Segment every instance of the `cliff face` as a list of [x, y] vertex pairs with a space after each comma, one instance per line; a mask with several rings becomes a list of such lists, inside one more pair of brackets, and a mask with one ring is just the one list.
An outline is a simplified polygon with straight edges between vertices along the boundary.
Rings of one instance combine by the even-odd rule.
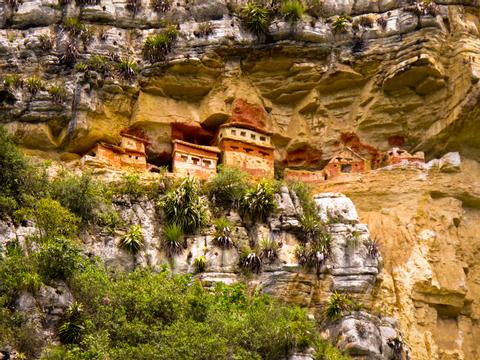
[[[240, 101], [265, 110], [265, 127], [272, 132], [276, 163], [321, 169], [342, 142], [373, 152], [386, 150], [393, 145], [401, 145], [412, 152], [423, 151], [428, 159], [439, 157], [448, 151], [458, 151], [463, 159], [461, 169], [430, 170], [398, 167], [316, 184], [317, 193], [340, 192], [350, 197], [357, 208], [361, 222], [369, 226], [371, 237], [379, 241], [384, 266], [368, 266], [365, 252], [358, 259], [357, 274], [334, 272], [321, 281], [314, 275], [274, 268], [257, 280], [267, 292], [315, 309], [328, 298], [328, 290], [356, 287], [364, 302], [371, 308], [397, 319], [413, 359], [479, 359], [477, 339], [480, 334], [480, 266], [479, 260], [480, 188], [479, 109], [480, 48], [478, 3], [474, 0], [436, 1], [434, 14], [406, 11], [412, 4], [401, 0], [353, 1], [324, 0], [320, 18], [308, 16], [293, 24], [278, 17], [270, 24], [268, 38], [258, 39], [243, 28], [240, 18], [233, 12], [243, 1], [178, 0], [164, 13], [153, 12], [148, 1], [141, 1], [135, 14], [127, 8], [127, 1], [102, 0], [98, 5], [77, 6], [76, 1], [60, 6], [53, 0], [26, 0], [16, 5], [0, 3], [0, 75], [19, 74], [24, 85], [0, 89], [0, 120], [27, 151], [56, 159], [77, 159], [98, 141], [117, 142], [121, 129], [134, 128], [149, 137], [148, 156], [158, 165], [169, 164], [172, 136], [187, 138], [201, 133], [206, 143], [218, 126], [231, 116]], [[178, 38], [166, 61], [152, 64], [142, 58], [142, 43], [148, 36], [164, 29], [166, 21], [179, 24]], [[64, 63], [71, 35], [62, 23], [77, 15], [90, 31], [89, 40], [76, 39], [76, 63], [88, 64], [85, 68]], [[212, 251], [212, 270], [205, 277], [212, 280], [235, 281], [233, 271], [238, 261], [236, 253], [219, 255]], [[134, 265], [133, 260], [116, 249], [114, 240], [92, 238], [84, 241], [108, 262]], [[140, 67], [137, 76], [125, 81], [116, 66], [109, 70], [91, 64], [94, 55], [102, 55], [111, 65], [129, 57]], [[367, 229], [356, 220], [330, 229], [340, 238], [335, 242], [341, 248], [348, 232], [367, 236]], [[156, 231], [150, 203], [123, 216], [141, 216], [143, 231]], [[352, 15], [345, 32], [332, 30], [333, 15]], [[142, 253], [140, 263], [157, 265], [163, 261], [156, 251]], [[284, 252], [281, 259], [294, 267], [293, 250]], [[187, 259], [178, 259], [177, 271], [190, 271]], [[272, 220], [269, 227], [258, 231], [286, 230]], [[193, 241], [192, 254], [211, 233]], [[51, 89], [54, 85], [65, 89], [60, 100]], [[27, 81], [36, 76], [44, 83], [37, 88]], [[284, 234], [284, 250], [296, 239]], [[382, 319], [370, 320], [380, 333]], [[346, 261], [342, 250], [334, 264]], [[210, 29], [206, 35], [200, 34], [207, 21]], [[341, 326], [331, 331], [338, 336]], [[248, 242], [246, 230], [239, 230]], [[379, 348], [377, 342], [366, 347]]]

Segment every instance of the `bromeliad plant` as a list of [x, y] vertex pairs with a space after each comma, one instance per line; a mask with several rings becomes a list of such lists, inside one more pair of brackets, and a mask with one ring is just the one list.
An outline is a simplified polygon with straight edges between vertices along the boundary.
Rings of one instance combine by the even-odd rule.
[[249, 248], [245, 248], [241, 250], [239, 265], [242, 270], [246, 272], [254, 273], [258, 274], [260, 272], [262, 263], [260, 258], [255, 251], [254, 251]]
[[122, 238], [119, 243], [119, 247], [132, 253], [135, 254], [139, 251], [143, 244], [144, 239], [141, 227], [140, 225], [132, 225], [127, 232]]
[[193, 264], [195, 272], [196, 273], [201, 273], [205, 271], [206, 267], [207, 260], [206, 260], [205, 256], [200, 256], [195, 259]]
[[133, 60], [126, 58], [124, 58], [119, 61], [117, 65], [117, 70], [119, 75], [124, 79], [128, 81], [133, 81], [135, 78], [138, 71], [138, 67], [136, 62]]
[[151, 36], [147, 37], [143, 44], [142, 51], [144, 59], [152, 63], [158, 62], [164, 60], [166, 55], [171, 52], [174, 44], [178, 35], [178, 31], [176, 26], [171, 25], [159, 33]]
[[303, 4], [300, 0], [286, 0], [281, 7], [281, 12], [285, 19], [290, 22], [295, 22], [301, 20], [305, 12], [305, 8]]
[[305, 245], [301, 244], [296, 247], [295, 254], [300, 264], [308, 269], [315, 269], [318, 274], [322, 266], [327, 259], [330, 253], [330, 239], [320, 242], [310, 242]]
[[246, 29], [257, 36], [267, 34], [270, 21], [270, 13], [268, 9], [252, 1], [250, 1], [242, 7], [241, 11], [241, 15], [243, 23]]
[[177, 254], [181, 253], [183, 249], [183, 236], [184, 234], [182, 228], [175, 223], [165, 225], [163, 232], [164, 237], [162, 241], [162, 247], [168, 257], [170, 258]]
[[259, 246], [260, 258], [264, 261], [271, 263], [275, 261], [275, 260], [278, 256], [278, 252], [279, 246], [277, 242], [274, 239], [270, 238], [266, 238], [261, 240]]
[[226, 210], [235, 209], [239, 208], [244, 195], [248, 187], [247, 179], [248, 175], [244, 172], [237, 168], [224, 167], [220, 164], [218, 173], [207, 185], [207, 193], [210, 200], [218, 206]]
[[192, 177], [186, 177], [180, 184], [179, 186], [167, 192], [166, 196], [159, 204], [165, 215], [167, 223], [175, 223], [187, 233], [191, 233], [205, 225], [208, 221], [208, 211], [205, 200], [200, 195], [198, 181]]
[[252, 221], [258, 220], [265, 221], [269, 214], [276, 208], [275, 195], [275, 186], [270, 182], [263, 180], [252, 188], [248, 189], [243, 197], [241, 208], [242, 216]]
[[214, 240], [214, 244], [222, 248], [229, 248], [234, 245], [233, 241], [231, 237], [231, 228], [232, 226], [229, 220], [225, 218], [221, 218], [215, 221], [215, 228], [216, 230]]
[[76, 344], [80, 343], [83, 334], [85, 330], [84, 312], [81, 304], [77, 302], [73, 302], [69, 307], [65, 313], [63, 321], [58, 330], [59, 338], [63, 344]]
[[347, 31], [347, 29], [349, 21], [349, 17], [345, 16], [337, 16], [333, 22], [332, 25], [333, 31], [336, 33], [343, 33]]

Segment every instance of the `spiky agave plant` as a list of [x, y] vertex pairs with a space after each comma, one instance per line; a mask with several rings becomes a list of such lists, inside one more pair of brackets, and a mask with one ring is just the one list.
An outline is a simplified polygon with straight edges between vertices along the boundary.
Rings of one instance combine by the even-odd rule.
[[255, 251], [252, 250], [248, 248], [244, 248], [241, 253], [240, 256], [240, 260], [239, 264], [241, 269], [247, 272], [257, 273], [258, 274], [260, 272], [262, 263], [260, 258]]
[[276, 259], [278, 255], [278, 251], [279, 247], [277, 242], [274, 239], [270, 238], [266, 238], [261, 240], [259, 246], [260, 258], [270, 263], [272, 263]]
[[69, 307], [66, 312], [64, 316], [63, 320], [58, 330], [58, 334], [61, 341], [65, 344], [78, 344], [81, 340], [83, 333], [85, 329], [83, 312], [83, 308], [81, 304], [77, 302], [73, 302]]
[[193, 264], [195, 271], [195, 273], [200, 273], [205, 271], [206, 267], [207, 260], [206, 260], [205, 256], [200, 256], [195, 259]]
[[344, 315], [344, 313], [351, 310], [352, 300], [347, 294], [343, 294], [336, 291], [334, 291], [329, 298], [325, 308], [325, 315], [327, 319], [332, 320], [336, 320]]
[[143, 244], [143, 239], [144, 241], [142, 230], [140, 225], [132, 225], [126, 233], [121, 239], [119, 243], [119, 247], [132, 253], [135, 254], [139, 251]]
[[175, 25], [171, 25], [159, 33], [150, 36], [146, 38], [143, 44], [142, 51], [144, 58], [152, 63], [158, 62], [164, 60], [166, 55], [171, 52], [176, 39], [178, 35], [178, 31]]
[[229, 248], [233, 246], [233, 242], [231, 236], [231, 224], [229, 220], [225, 218], [220, 218], [215, 221], [215, 228], [216, 230], [214, 238], [214, 244], [222, 248]]
[[265, 221], [268, 216], [276, 207], [275, 196], [275, 189], [272, 183], [264, 180], [258, 183], [255, 187], [248, 189], [243, 198], [241, 208], [243, 216], [253, 221], [257, 220]]
[[198, 180], [192, 177], [186, 177], [177, 188], [170, 190], [159, 204], [163, 210], [168, 223], [175, 223], [179, 226], [186, 232], [193, 232], [207, 223], [208, 219], [208, 210], [205, 201], [201, 198], [199, 189]]
[[117, 65], [117, 70], [119, 75], [126, 80], [130, 81], [134, 80], [138, 71], [138, 67], [136, 62], [135, 61], [130, 59], [124, 58], [125, 59], [121, 59]]
[[183, 250], [183, 236], [184, 234], [182, 228], [175, 223], [171, 223], [164, 226], [163, 233], [162, 247], [168, 257], [172, 257], [177, 254], [181, 253]]
[[281, 7], [281, 12], [286, 20], [292, 22], [294, 22], [300, 20], [303, 16], [305, 12], [305, 8], [302, 2], [298, 0], [286, 0]]
[[251, 32], [256, 35], [261, 35], [267, 33], [270, 20], [270, 13], [268, 9], [250, 0], [247, 4], [245, 4], [241, 10], [241, 15], [244, 26]]

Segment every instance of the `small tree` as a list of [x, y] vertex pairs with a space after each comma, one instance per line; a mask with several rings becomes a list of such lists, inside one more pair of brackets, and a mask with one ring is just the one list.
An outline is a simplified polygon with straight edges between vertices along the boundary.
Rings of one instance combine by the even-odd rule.
[[46, 198], [39, 200], [34, 209], [28, 211], [31, 214], [35, 220], [36, 225], [42, 238], [49, 237], [65, 236], [66, 238], [73, 236], [77, 233], [80, 219], [62, 206], [59, 202], [50, 198]]

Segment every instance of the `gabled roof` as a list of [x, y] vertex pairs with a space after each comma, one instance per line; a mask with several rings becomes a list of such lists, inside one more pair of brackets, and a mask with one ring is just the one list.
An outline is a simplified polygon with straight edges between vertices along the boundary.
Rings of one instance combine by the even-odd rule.
[[334, 161], [336, 157], [337, 157], [342, 153], [346, 151], [350, 152], [353, 156], [364, 161], [366, 161], [366, 159], [360, 155], [348, 146], [344, 146], [341, 150], [337, 151], [330, 161], [328, 162], [330, 163]]
[[125, 137], [133, 139], [137, 141], [143, 142], [145, 144], [149, 144], [151, 143], [147, 140], [143, 138], [136, 136], [130, 134], [124, 131], [123, 131], [119, 134], [123, 137]]
[[171, 142], [181, 144], [189, 147], [198, 149], [215, 153], [219, 153], [221, 152], [219, 148], [214, 146], [211, 146], [199, 145], [191, 143], [181, 140], [174, 140]]

